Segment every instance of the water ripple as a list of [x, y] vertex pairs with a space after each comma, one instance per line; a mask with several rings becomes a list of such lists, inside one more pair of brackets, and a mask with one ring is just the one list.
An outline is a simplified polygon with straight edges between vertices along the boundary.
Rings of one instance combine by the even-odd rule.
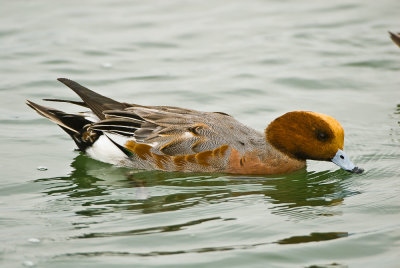
[[212, 218], [208, 218], [195, 220], [181, 224], [177, 224], [165, 226], [153, 227], [141, 229], [137, 229], [125, 231], [115, 232], [111, 232], [93, 233], [85, 234], [72, 238], [77, 238], [79, 239], [86, 238], [90, 238], [113, 237], [122, 236], [143, 235], [156, 233], [171, 232], [179, 231], [189, 226], [196, 225], [206, 222], [216, 220], [220, 220], [220, 217], [214, 217]]
[[131, 256], [148, 257], [152, 256], [173, 255], [182, 254], [197, 253], [216, 252], [238, 250], [249, 249], [256, 248], [262, 246], [276, 244], [283, 245], [287, 245], [300, 244], [314, 242], [320, 242], [343, 238], [350, 236], [347, 232], [328, 232], [326, 233], [312, 233], [308, 235], [300, 236], [295, 236], [286, 238], [273, 242], [262, 242], [251, 244], [232, 245], [224, 246], [207, 247], [190, 249], [170, 251], [159, 251], [143, 252], [141, 253], [137, 252], [119, 251], [105, 251], [83, 252], [68, 253], [56, 256], [55, 258], [61, 258], [67, 256], [83, 256], [87, 257], [104, 256]]

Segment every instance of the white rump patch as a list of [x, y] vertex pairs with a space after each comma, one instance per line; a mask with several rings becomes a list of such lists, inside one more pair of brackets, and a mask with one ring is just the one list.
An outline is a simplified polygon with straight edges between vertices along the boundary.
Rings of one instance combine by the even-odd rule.
[[120, 145], [123, 146], [125, 145], [127, 141], [131, 140], [136, 141], [136, 139], [132, 137], [128, 137], [121, 135], [116, 134], [107, 132], [103, 132], [103, 133], [115, 142]]
[[92, 146], [86, 149], [86, 153], [91, 157], [97, 160], [108, 163], [116, 165], [121, 165], [123, 162], [127, 157], [107, 136], [103, 135], [101, 135], [93, 144]]

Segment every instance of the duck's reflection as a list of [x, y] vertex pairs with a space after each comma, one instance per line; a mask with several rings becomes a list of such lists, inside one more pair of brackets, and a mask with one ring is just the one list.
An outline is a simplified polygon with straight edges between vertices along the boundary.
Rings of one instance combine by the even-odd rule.
[[[347, 177], [352, 175], [340, 170], [333, 172], [309, 172], [303, 170], [283, 176], [253, 177], [244, 177], [213, 174], [172, 173], [153, 171], [133, 171], [123, 168], [119, 168], [93, 160], [83, 155], [78, 155], [70, 165], [75, 169], [69, 176], [65, 177], [50, 178], [37, 180], [51, 182], [45, 192], [50, 195], [64, 194], [87, 208], [76, 213], [89, 216], [111, 213], [116, 210], [136, 210], [142, 213], [151, 213], [176, 210], [206, 202], [212, 203], [225, 201], [229, 198], [244, 198], [257, 195], [273, 206], [268, 206], [272, 213], [299, 219], [306, 217], [325, 216], [334, 215], [329, 207], [341, 203], [346, 196], [357, 194], [348, 190], [345, 183]], [[134, 188], [134, 192], [128, 190]]]

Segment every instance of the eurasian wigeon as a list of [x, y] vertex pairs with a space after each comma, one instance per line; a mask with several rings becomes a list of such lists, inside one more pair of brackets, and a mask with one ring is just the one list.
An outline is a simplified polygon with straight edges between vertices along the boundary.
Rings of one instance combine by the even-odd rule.
[[363, 170], [355, 166], [343, 151], [344, 131], [338, 121], [328, 115], [305, 111], [295, 111], [284, 114], [269, 124], [264, 133], [257, 131], [242, 124], [229, 115], [221, 112], [202, 112], [183, 108], [164, 106], [145, 106], [120, 102], [110, 99], [92, 91], [69, 79], [59, 78], [59, 80], [79, 95], [83, 102], [54, 99], [45, 100], [71, 103], [89, 108], [92, 112], [91, 116], [86, 113], [78, 114], [70, 114], [51, 108], [36, 104], [28, 100], [27, 104], [41, 115], [57, 124], [72, 137], [79, 149], [93, 158], [104, 162], [136, 169], [194, 172], [210, 172], [240, 174], [278, 174], [290, 172], [305, 168], [307, 159], [333, 162], [345, 170], [360, 174]]

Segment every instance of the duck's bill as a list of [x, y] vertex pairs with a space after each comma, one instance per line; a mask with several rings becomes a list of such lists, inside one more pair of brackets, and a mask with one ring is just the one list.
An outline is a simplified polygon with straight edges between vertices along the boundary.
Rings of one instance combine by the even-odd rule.
[[331, 160], [334, 163], [343, 169], [350, 172], [360, 174], [358, 173], [362, 173], [364, 170], [361, 168], [356, 167], [350, 160], [346, 154], [345, 153], [345, 152], [339, 149], [336, 154]]

